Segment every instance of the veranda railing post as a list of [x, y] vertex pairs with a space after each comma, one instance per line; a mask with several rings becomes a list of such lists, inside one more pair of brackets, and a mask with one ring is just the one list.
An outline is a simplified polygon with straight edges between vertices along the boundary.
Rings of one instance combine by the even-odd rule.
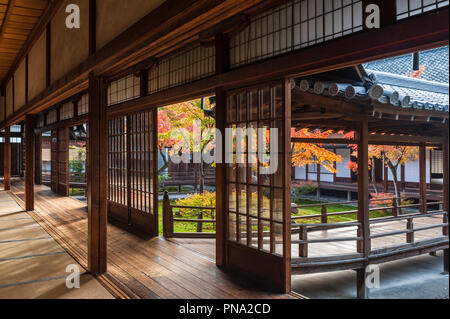
[[[299, 257], [308, 257], [308, 243], [304, 242], [306, 243], [300, 243], [299, 246]], [[299, 240], [306, 241], [308, 240], [307, 230], [307, 226], [300, 226], [299, 231]]]
[[427, 190], [426, 169], [426, 148], [424, 144], [421, 144], [419, 148], [419, 187], [421, 202], [421, 213], [426, 215], [427, 211]]
[[327, 207], [324, 203], [324, 205], [322, 205], [321, 212], [321, 223], [323, 224], [327, 224]]
[[[199, 221], [198, 223], [197, 221], [197, 232], [200, 233], [202, 232], [203, 227], [203, 223]], [[199, 214], [198, 215], [198, 219], [201, 220], [203, 219], [203, 210], [200, 210]]]
[[167, 191], [164, 191], [163, 202], [162, 208], [163, 220], [163, 236], [166, 237], [170, 237], [171, 235], [171, 228], [169, 215], [171, 212], [170, 201], [169, 196]]
[[409, 231], [411, 231], [406, 234], [407, 243], [414, 243], [414, 231], [413, 218], [408, 218], [407, 223], [407, 230]]
[[392, 201], [392, 205], [393, 207], [392, 212], [394, 217], [398, 217], [398, 211], [397, 202], [397, 198], [394, 198]]

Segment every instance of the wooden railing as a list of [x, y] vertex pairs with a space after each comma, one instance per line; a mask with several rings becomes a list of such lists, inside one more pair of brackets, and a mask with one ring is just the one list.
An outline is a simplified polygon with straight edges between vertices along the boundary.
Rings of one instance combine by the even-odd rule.
[[[171, 204], [169, 196], [166, 191], [164, 194], [162, 209], [163, 221], [163, 236], [170, 238], [215, 238], [215, 232], [204, 232], [204, 224], [209, 223], [213, 224], [215, 230], [216, 219], [204, 219], [204, 213], [209, 211], [214, 218], [216, 209], [215, 207], [188, 206], [174, 205]], [[196, 224], [196, 231], [190, 232], [175, 232], [177, 222], [178, 223], [191, 223]], [[197, 215], [197, 218], [183, 218], [183, 214], [187, 211], [195, 211]]]
[[[327, 213], [327, 207], [331, 205], [357, 204], [357, 201], [347, 201], [349, 202], [326, 203], [303, 205], [293, 205], [292, 209], [294, 213], [298, 213], [298, 208], [306, 208], [321, 207], [321, 213], [308, 215], [296, 216], [292, 216], [291, 233], [293, 235], [298, 234], [298, 239], [291, 240], [291, 245], [298, 245], [298, 257], [293, 257], [293, 262], [321, 262], [340, 259], [344, 260], [361, 258], [362, 254], [357, 251], [351, 254], [329, 256], [309, 258], [309, 254], [308, 249], [310, 244], [344, 242], [352, 241], [356, 242], [356, 247], [364, 241], [362, 235], [362, 224], [358, 221], [354, 221], [334, 223], [328, 223], [328, 217], [333, 216], [339, 216], [357, 214], [358, 209], [346, 211]], [[370, 218], [370, 225], [393, 222], [404, 220], [407, 221], [405, 229], [401, 229], [374, 234], [370, 235], [369, 241], [379, 238], [405, 234], [405, 242], [399, 245], [377, 249], [372, 249], [369, 254], [378, 256], [400, 248], [406, 248], [422, 243], [415, 241], [414, 234], [417, 232], [437, 228], [443, 228], [443, 234], [448, 234], [448, 213], [442, 210], [427, 211], [426, 207], [431, 206], [440, 205], [444, 202], [432, 202], [422, 203], [422, 201], [416, 204], [397, 205], [398, 198], [388, 198], [393, 201], [390, 206], [370, 208], [370, 212], [386, 210], [392, 210], [392, 216], [375, 218]], [[319, 231], [324, 231], [343, 228], [349, 228], [349, 232], [356, 230], [356, 236], [331, 237], [327, 236], [310, 239], [307, 234]], [[425, 226], [418, 227], [414, 227], [414, 219], [426, 217], [429, 218], [440, 215], [444, 216], [442, 222], [436, 223], [431, 223]], [[320, 219], [320, 223], [297, 223], [303, 219]], [[423, 212], [411, 213], [406, 213], [401, 210], [407, 208], [417, 208]], [[448, 239], [448, 235], [443, 235], [427, 241], [427, 242]], [[376, 199], [371, 202], [386, 201], [389, 199]]]
[[70, 187], [73, 188], [86, 188], [86, 174], [84, 173], [80, 173], [70, 172], [69, 175]]

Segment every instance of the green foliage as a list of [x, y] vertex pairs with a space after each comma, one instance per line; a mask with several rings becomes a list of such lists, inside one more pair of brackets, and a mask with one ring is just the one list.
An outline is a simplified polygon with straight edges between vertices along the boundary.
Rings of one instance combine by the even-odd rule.
[[69, 167], [70, 171], [77, 173], [81, 173], [83, 170], [83, 166], [86, 160], [86, 149], [80, 147], [72, 146], [69, 148], [77, 150], [77, 157], [74, 159], [69, 160]]
[[83, 167], [84, 161], [78, 160], [79, 159], [69, 160], [69, 167], [71, 172], [81, 173], [83, 171]]
[[317, 184], [305, 182], [300, 184], [299, 183], [295, 184], [292, 185], [292, 192], [291, 190], [292, 201], [295, 202], [299, 201], [304, 195], [307, 195], [313, 193], [317, 188]]
[[161, 183], [162, 183], [168, 179], [169, 179], [169, 175], [166, 173], [167, 174], [158, 175], [158, 182]]
[[216, 194], [217, 193], [213, 192], [204, 191], [203, 193], [195, 194], [193, 194], [186, 198], [180, 199], [175, 200], [175, 205], [186, 206], [207, 207], [215, 207], [216, 201]]
[[[205, 191], [205, 192], [198, 194], [193, 194], [186, 198], [180, 199], [175, 200], [175, 205], [180, 206], [191, 206], [188, 208], [173, 208], [174, 214], [176, 218], [193, 219], [215, 219], [215, 210], [201, 209], [201, 207], [215, 207], [215, 202], [216, 192], [209, 192]], [[174, 222], [174, 232], [196, 232], [198, 223], [196, 222]], [[202, 223], [202, 232], [215, 232], [215, 223]], [[197, 208], [190, 208], [192, 207], [199, 207]]]

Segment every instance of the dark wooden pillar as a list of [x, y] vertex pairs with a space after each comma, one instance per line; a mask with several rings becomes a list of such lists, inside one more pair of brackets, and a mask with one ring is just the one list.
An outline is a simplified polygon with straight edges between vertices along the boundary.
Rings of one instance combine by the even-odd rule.
[[[444, 134], [444, 140], [442, 148], [442, 153], [443, 159], [442, 157], [443, 173], [443, 210], [448, 214], [444, 215], [443, 222], [448, 223], [449, 202], [449, 198], [450, 194], [449, 193], [449, 148], [448, 127]], [[449, 268], [449, 250], [447, 246], [447, 249], [444, 249], [443, 259], [444, 267], [444, 273], [448, 274]], [[443, 228], [443, 235], [448, 237], [448, 226]]]
[[360, 299], [367, 299], [368, 297], [368, 290], [366, 286], [366, 269], [364, 268], [360, 268], [362, 269], [356, 269], [356, 276], [357, 294], [357, 298]]
[[[225, 151], [225, 143], [221, 142], [221, 149], [222, 159], [216, 165], [216, 262], [217, 266], [221, 267], [226, 265], [226, 243], [227, 235], [226, 222], [227, 218], [225, 209], [226, 205], [226, 185], [225, 180], [226, 176], [226, 164], [224, 163]], [[221, 34], [215, 35], [216, 63], [216, 74], [220, 74], [229, 70], [229, 39], [227, 35]], [[216, 107], [216, 128], [223, 134], [222, 138], [224, 138], [227, 114], [226, 113], [226, 92], [220, 87], [215, 89]]]
[[[369, 212], [369, 178], [368, 155], [368, 122], [364, 120], [359, 123], [358, 138], [358, 220], [361, 224], [358, 233], [358, 237], [362, 238], [362, 241], [358, 241], [357, 249], [359, 253], [363, 254], [364, 258], [368, 258], [370, 251], [370, 235]], [[367, 296], [367, 291], [365, 285], [365, 269], [357, 269], [357, 297], [364, 300]]]
[[34, 210], [34, 170], [35, 140], [35, 136], [34, 132], [35, 124], [34, 115], [26, 115], [25, 122], [25, 207], [26, 211], [30, 211]]
[[35, 184], [37, 185], [41, 185], [42, 183], [42, 138], [41, 133], [37, 133], [39, 134], [35, 134]]
[[89, 169], [87, 181], [88, 187], [88, 270], [93, 274], [100, 274], [106, 272], [107, 264], [106, 254], [107, 226], [107, 165], [108, 143], [107, 137], [106, 96], [106, 84], [103, 78], [96, 76], [92, 73], [89, 76], [89, 102], [88, 131], [88, 169]]
[[426, 149], [425, 145], [421, 145], [420, 147], [419, 145], [419, 190], [421, 202], [422, 203], [421, 207], [421, 211], [424, 215], [427, 211], [427, 192], [426, 171]]
[[406, 179], [405, 164], [402, 164], [401, 167], [401, 188], [404, 192], [405, 191], [406, 185]]
[[10, 127], [8, 126], [6, 127], [5, 128], [5, 132], [4, 139], [5, 137], [4, 150], [4, 190], [10, 190], [11, 184], [11, 153], [10, 132]]
[[[216, 163], [216, 264], [223, 267], [226, 263], [226, 251], [225, 247], [227, 232], [226, 227], [226, 209], [225, 211], [226, 203], [226, 185], [225, 180], [226, 176], [226, 165], [224, 162], [224, 151], [225, 145], [222, 141], [222, 151], [221, 149], [222, 156], [221, 163]], [[225, 131], [226, 107], [226, 94], [222, 88], [216, 88], [215, 94], [216, 96], [216, 127], [223, 135]]]
[[281, 133], [283, 137], [282, 142], [283, 144], [281, 148], [284, 174], [283, 181], [283, 244], [284, 266], [284, 291], [287, 293], [291, 291], [291, 214], [292, 211], [291, 206], [291, 176], [289, 167], [292, 165], [291, 142], [291, 113], [292, 115], [291, 106], [291, 96], [292, 88], [290, 79], [285, 79], [284, 86], [284, 105], [283, 110], [284, 114], [283, 129]]

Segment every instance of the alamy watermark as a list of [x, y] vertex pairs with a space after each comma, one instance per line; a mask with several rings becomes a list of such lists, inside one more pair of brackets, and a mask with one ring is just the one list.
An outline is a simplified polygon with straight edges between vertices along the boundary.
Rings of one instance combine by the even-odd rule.
[[76, 264], [69, 264], [66, 268], [66, 273], [69, 273], [66, 278], [65, 284], [68, 289], [79, 289], [80, 287], [80, 269], [78, 265]]
[[[376, 4], [368, 4], [364, 10], [367, 15], [365, 21], [365, 25], [367, 29], [380, 28], [380, 7]], [[80, 7], [76, 4], [68, 4], [65, 9], [65, 11], [68, 15], [65, 21], [66, 27], [69, 29], [80, 29]]]
[[[192, 132], [182, 128], [175, 129], [171, 132], [170, 137], [175, 137], [179, 140], [171, 149], [169, 155], [171, 161], [175, 164], [203, 163], [210, 164], [216, 163], [237, 164], [259, 164], [259, 170], [260, 174], [268, 175], [276, 173], [278, 169], [278, 143], [279, 135], [278, 128], [259, 128], [257, 129], [249, 127], [245, 128], [225, 128], [225, 154], [222, 154], [223, 144], [223, 134], [219, 129], [213, 128], [201, 131], [201, 122], [196, 120], [193, 124]], [[205, 147], [205, 141], [210, 141], [210, 147]]]
[[368, 265], [365, 270], [366, 275], [365, 280], [365, 282], [366, 288], [371, 289], [379, 289], [380, 287], [380, 269], [378, 265]]

